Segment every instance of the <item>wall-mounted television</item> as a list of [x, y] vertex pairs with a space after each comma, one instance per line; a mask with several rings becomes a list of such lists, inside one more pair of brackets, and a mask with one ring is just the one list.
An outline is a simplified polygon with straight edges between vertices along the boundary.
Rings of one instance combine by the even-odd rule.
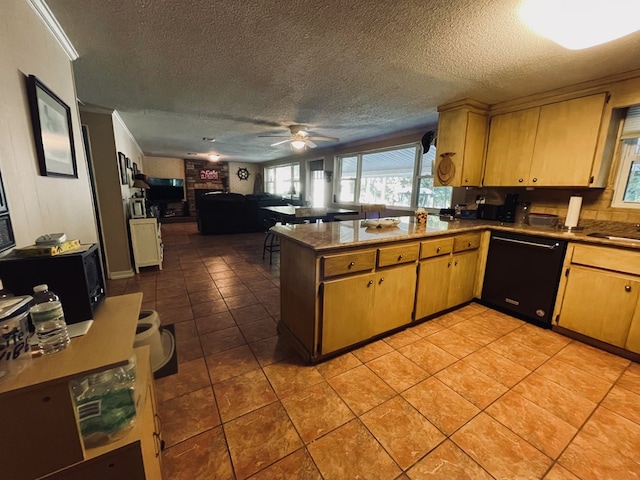
[[163, 178], [147, 177], [147, 182], [150, 188], [147, 191], [147, 197], [150, 202], [155, 203], [168, 203], [181, 202], [185, 199], [184, 184], [184, 179], [168, 178]]

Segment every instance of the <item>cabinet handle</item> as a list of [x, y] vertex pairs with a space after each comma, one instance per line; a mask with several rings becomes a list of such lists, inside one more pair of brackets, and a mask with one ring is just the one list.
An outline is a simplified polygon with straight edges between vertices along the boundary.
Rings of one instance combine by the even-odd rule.
[[472, 245], [472, 242], [468, 242], [467, 245], [469, 247], [473, 246]]
[[442, 250], [440, 249], [442, 248], [438, 247], [437, 246], [436, 253], [438, 253]]
[[379, 281], [379, 283], [380, 285], [383, 281], [384, 283], [384, 277], [381, 277]]
[[451, 267], [451, 263], [450, 260], [448, 263], [448, 267]]
[[156, 433], [159, 435], [162, 433], [162, 425], [160, 416], [156, 413], [154, 415], [154, 421]]
[[532, 182], [535, 182], [533, 183], [537, 182], [537, 178], [534, 177], [532, 180]]
[[624, 290], [625, 288], [625, 292], [631, 292], [631, 286], [629, 285], [625, 285]]
[[355, 266], [355, 261], [354, 263], [353, 261], [349, 263], [348, 268], [353, 268], [351, 267]]
[[524, 182], [523, 181], [523, 178], [519, 178], [518, 181], [520, 183]]
[[403, 254], [401, 254], [398, 256], [398, 260], [402, 260], [403, 258]]
[[465, 183], [468, 183], [468, 178], [465, 178], [464, 182], [465, 180]]
[[159, 457], [163, 448], [162, 443], [162, 441], [157, 433], [153, 433], [154, 440], [154, 444], [155, 456]]
[[458, 261], [457, 260], [454, 262], [454, 266], [457, 266], [458, 265]]
[[367, 284], [368, 288], [369, 287], [374, 284], [373, 280], [369, 280], [369, 282]]

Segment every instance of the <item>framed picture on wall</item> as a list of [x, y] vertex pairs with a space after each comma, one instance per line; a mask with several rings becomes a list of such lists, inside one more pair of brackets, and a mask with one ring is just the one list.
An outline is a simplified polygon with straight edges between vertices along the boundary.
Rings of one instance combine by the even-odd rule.
[[35, 143], [41, 176], [57, 176], [78, 178], [70, 108], [34, 75], [28, 75], [27, 80], [27, 89]]
[[8, 212], [8, 207], [6, 199], [5, 192], [2, 180], [2, 176], [0, 174], [0, 214], [3, 214]]
[[4, 251], [16, 245], [10, 217], [8, 212], [4, 214], [0, 215], [0, 252]]
[[126, 157], [122, 152], [118, 152], [118, 165], [120, 177], [121, 185], [126, 185], [128, 182], [127, 176]]

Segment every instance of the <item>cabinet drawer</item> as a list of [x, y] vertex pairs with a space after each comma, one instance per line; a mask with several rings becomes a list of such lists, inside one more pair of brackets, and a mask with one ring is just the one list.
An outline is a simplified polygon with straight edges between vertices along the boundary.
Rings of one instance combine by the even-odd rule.
[[424, 259], [447, 254], [451, 253], [453, 249], [453, 244], [454, 240], [452, 236], [447, 238], [441, 238], [433, 240], [425, 241], [421, 242], [420, 247], [420, 259]]
[[325, 278], [351, 273], [354, 273], [368, 270], [372, 270], [375, 266], [376, 250], [368, 250], [359, 252], [326, 256], [322, 256], [323, 272], [324, 279]]
[[640, 253], [633, 251], [613, 248], [582, 245], [575, 245], [571, 263], [594, 267], [636, 275], [640, 275]]
[[378, 266], [382, 267], [405, 263], [414, 262], [418, 259], [419, 247], [419, 243], [406, 245], [385, 247], [378, 249], [379, 254], [378, 261]]
[[480, 233], [472, 233], [454, 237], [453, 242], [453, 251], [458, 252], [475, 249], [479, 248], [481, 236]]

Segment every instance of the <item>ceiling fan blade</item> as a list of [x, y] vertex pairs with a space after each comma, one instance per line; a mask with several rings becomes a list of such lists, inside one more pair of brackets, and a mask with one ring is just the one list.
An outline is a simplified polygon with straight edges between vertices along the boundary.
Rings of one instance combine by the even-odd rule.
[[318, 136], [307, 137], [311, 140], [324, 141], [339, 141], [339, 138], [334, 137]]
[[318, 146], [309, 139], [310, 138], [305, 138], [303, 141], [308, 147], [313, 148], [317, 147]]
[[272, 148], [274, 146], [282, 145], [281, 144], [287, 143], [291, 141], [291, 139], [286, 139], [288, 140], [285, 140], [271, 144]]
[[289, 135], [258, 135], [258, 137], [269, 138], [287, 138], [291, 136]]

